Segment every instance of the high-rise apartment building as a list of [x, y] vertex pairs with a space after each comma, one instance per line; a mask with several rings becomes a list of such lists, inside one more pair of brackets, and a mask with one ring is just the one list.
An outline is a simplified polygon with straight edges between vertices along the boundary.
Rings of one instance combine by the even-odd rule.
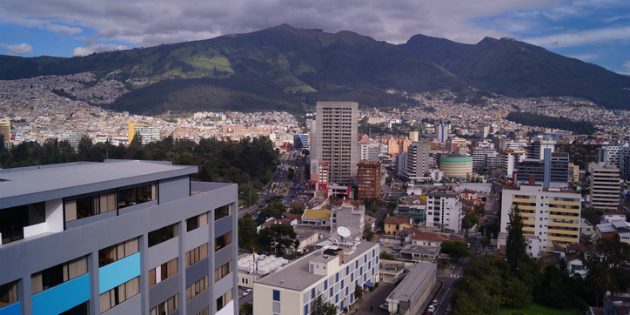
[[408, 178], [413, 178], [424, 177], [426, 172], [428, 172], [430, 168], [430, 148], [429, 144], [414, 142], [408, 147], [407, 158], [407, 162], [406, 173]]
[[358, 163], [358, 198], [361, 200], [365, 198], [370, 198], [377, 197], [381, 192], [381, 161], [367, 161], [363, 160]]
[[598, 163], [611, 164], [615, 165], [617, 168], [621, 168], [621, 163], [623, 155], [622, 156], [624, 146], [620, 145], [606, 145], [608, 146], [603, 146], [598, 149]]
[[358, 160], [364, 160], [375, 161], [379, 160], [379, 158], [381, 150], [380, 144], [376, 143], [361, 143], [360, 145], [359, 143], [357, 150]]
[[0, 171], [0, 230], [2, 242], [0, 248], [0, 314], [104, 314], [147, 314], [152, 315], [175, 314], [238, 314], [237, 261], [237, 188], [235, 184], [191, 182], [190, 176], [198, 171], [196, 166], [174, 166], [164, 162], [119, 161], [100, 163], [83, 162], [22, 168]]
[[316, 139], [317, 148], [313, 157], [320, 162], [329, 163], [329, 182], [339, 183], [348, 182], [357, 175], [357, 136], [358, 126], [357, 122], [358, 114], [358, 102], [317, 102], [316, 113], [316, 134], [311, 136]]
[[532, 159], [543, 160], [545, 156], [545, 149], [550, 149], [550, 152], [554, 152], [555, 144], [555, 140], [544, 140], [540, 139], [532, 142], [526, 147], [527, 151], [527, 158]]
[[590, 163], [588, 168], [590, 175], [590, 199], [591, 207], [603, 210], [616, 210], [619, 208], [620, 190], [620, 174], [619, 169], [615, 166], [610, 164]]
[[536, 184], [541, 184], [545, 188], [567, 188], [569, 181], [569, 154], [564, 152], [552, 152], [550, 148], [545, 148], [543, 155], [543, 160], [533, 159], [525, 159], [518, 164], [517, 182], [522, 183], [531, 183], [530, 177], [533, 176]]
[[457, 233], [461, 232], [461, 225], [463, 217], [462, 206], [459, 195], [455, 192], [437, 189], [427, 193], [426, 221], [425, 224], [428, 227], [436, 227], [448, 232]]
[[436, 125], [435, 130], [437, 137], [439, 143], [445, 143], [448, 138], [449, 130], [449, 126], [440, 124], [441, 125]]
[[502, 151], [500, 154], [500, 159], [501, 167], [506, 173], [508, 177], [512, 177], [514, 172], [514, 171], [518, 169], [518, 163], [522, 162], [526, 158], [527, 154], [526, 150], [520, 149], [512, 149], [510, 150]]
[[584, 170], [588, 169], [588, 164], [599, 161], [598, 160], [600, 144], [586, 144], [574, 143], [570, 144], [562, 143], [557, 143], [555, 146], [555, 152], [565, 152], [569, 153], [570, 158], [570, 162], [575, 165], [579, 166], [580, 169]]
[[419, 131], [410, 131], [409, 134], [409, 138], [411, 141], [415, 141], [415, 142], [419, 141]]
[[504, 246], [507, 235], [507, 226], [509, 222], [509, 213], [514, 207], [518, 207], [524, 222], [523, 233], [528, 242], [527, 251], [532, 257], [538, 257], [540, 253], [553, 250], [553, 241], [563, 244], [579, 243], [579, 228], [581, 205], [581, 196], [579, 192], [570, 190], [546, 189], [538, 185], [523, 185], [518, 188], [507, 186], [502, 190], [501, 219], [498, 246]]

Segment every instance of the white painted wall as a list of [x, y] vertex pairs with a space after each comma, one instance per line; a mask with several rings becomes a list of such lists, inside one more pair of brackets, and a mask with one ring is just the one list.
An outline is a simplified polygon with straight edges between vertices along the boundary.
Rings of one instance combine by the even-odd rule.
[[63, 213], [63, 199], [57, 199], [55, 200], [45, 201], [45, 214], [46, 218], [47, 232], [61, 232], [64, 230]]

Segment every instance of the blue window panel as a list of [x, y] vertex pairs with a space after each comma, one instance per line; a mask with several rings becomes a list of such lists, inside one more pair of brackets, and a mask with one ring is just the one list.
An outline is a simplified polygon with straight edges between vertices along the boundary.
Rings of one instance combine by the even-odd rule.
[[340, 305], [340, 309], [343, 310], [344, 308], [344, 302], [343, 299]]
[[367, 281], [367, 277], [366, 276], [368, 275], [364, 275], [364, 281], [363, 279], [364, 282]]
[[339, 295], [337, 295], [339, 294], [335, 295], [335, 304], [339, 302]]
[[276, 290], [273, 290], [273, 301], [280, 301], [280, 291]]
[[331, 286], [329, 291], [330, 291], [329, 295], [332, 296], [333, 294], [333, 287]]
[[375, 255], [375, 249], [373, 249], [372, 252], [372, 259]]
[[314, 299], [315, 297], [315, 288], [313, 288], [311, 292], [311, 299]]
[[364, 255], [364, 263], [367, 262], [367, 255]]
[[140, 263], [140, 253], [136, 253], [134, 254], [107, 265], [99, 269], [99, 294], [102, 294], [126, 282], [139, 276], [141, 272]]
[[304, 306], [304, 315], [308, 315], [308, 304], [307, 304], [305, 305]]
[[349, 292], [349, 288], [347, 286], [345, 290], [345, 295], [347, 296]]
[[359, 260], [356, 260], [355, 264], [355, 268], [358, 268]]
[[351, 276], [351, 280], [349, 281], [353, 282], [354, 280], [354, 273], [352, 273]]
[[375, 273], [375, 270], [373, 268], [372, 270], [372, 275], [376, 274]]
[[368, 269], [372, 268], [371, 267], [371, 262], [372, 261], [368, 262]]
[[21, 313], [20, 302], [16, 302], [2, 308], [0, 308], [0, 315], [20, 315]]
[[324, 290], [327, 290], [328, 288], [328, 280], [325, 280], [324, 283]]
[[347, 266], [346, 269], [346, 275], [350, 274], [349, 273], [349, 266]]
[[377, 255], [375, 262], [377, 265], [378, 263], [379, 257]]
[[345, 287], [344, 286], [344, 280], [341, 280], [341, 288]]
[[360, 267], [360, 274], [363, 274], [363, 267]]
[[66, 311], [89, 300], [90, 298], [90, 275], [88, 273], [44, 291], [33, 295], [32, 299], [33, 315], [56, 315]]
[[350, 303], [352, 304], [354, 301], [354, 295], [352, 292], [350, 295]]

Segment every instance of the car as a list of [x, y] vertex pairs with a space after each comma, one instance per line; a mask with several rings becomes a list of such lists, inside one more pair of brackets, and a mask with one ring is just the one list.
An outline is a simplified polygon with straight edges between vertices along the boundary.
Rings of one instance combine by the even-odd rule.
[[389, 306], [387, 302], [384, 303], [380, 305], [379, 304], [379, 309], [384, 310], [389, 310]]
[[379, 241], [374, 242], [378, 244], [380, 245], [384, 245], [384, 243], [383, 242], [379, 240]]
[[398, 246], [394, 246], [393, 249], [394, 250], [400, 251], [402, 248], [403, 247]]
[[428, 308], [428, 311], [432, 313], [435, 312], [435, 307], [434, 305], [430, 305]]
[[252, 289], [250, 288], [246, 290], [245, 289], [245, 293], [244, 291], [242, 296], [244, 297], [252, 293]]
[[438, 302], [439, 303], [437, 299], [436, 299], [432, 301], [431, 305], [437, 306]]

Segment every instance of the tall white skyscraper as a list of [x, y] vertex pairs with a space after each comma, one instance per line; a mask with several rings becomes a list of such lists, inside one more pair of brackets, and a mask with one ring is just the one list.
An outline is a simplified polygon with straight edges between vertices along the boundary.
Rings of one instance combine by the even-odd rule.
[[315, 140], [317, 146], [312, 157], [321, 162], [329, 163], [329, 182], [337, 183], [348, 182], [357, 175], [357, 160], [358, 102], [336, 102], [327, 101], [325, 102], [317, 102], [315, 135], [311, 137]]

